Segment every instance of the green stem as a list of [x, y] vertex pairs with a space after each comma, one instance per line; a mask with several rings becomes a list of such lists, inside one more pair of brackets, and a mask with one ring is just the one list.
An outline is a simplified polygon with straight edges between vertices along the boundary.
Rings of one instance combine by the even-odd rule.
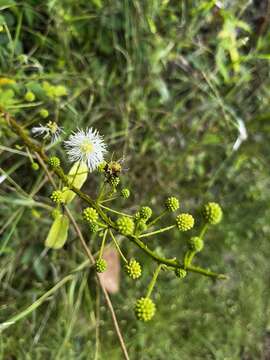
[[96, 223], [100, 226], [104, 228], [107, 228], [107, 225], [104, 224], [99, 221], [96, 221]]
[[[39, 155], [44, 162], [48, 163], [48, 158], [44, 152], [43, 148], [41, 147], [29, 137], [26, 131], [22, 126], [18, 124], [16, 120], [7, 113], [0, 108], [0, 113], [7, 122], [7, 123], [12, 129], [22, 140], [28, 148]], [[83, 200], [90, 205], [95, 208], [104, 222], [112, 229], [116, 229], [116, 225], [104, 212], [101, 208], [99, 204], [95, 201], [88, 195], [84, 193], [80, 190], [69, 183], [68, 178], [61, 167], [52, 170], [62, 181], [67, 186]], [[148, 248], [140, 239], [134, 236], [127, 237], [140, 248], [149, 256], [159, 263], [170, 266], [175, 268], [184, 267], [177, 260], [173, 259], [162, 258], [153, 251]], [[216, 273], [201, 268], [192, 266], [191, 265], [186, 268], [186, 270], [197, 273], [207, 276], [219, 279], [225, 279], [229, 278], [225, 275]]]
[[184, 268], [186, 269], [192, 262], [193, 258], [196, 253], [196, 251], [194, 251], [188, 250], [185, 255], [184, 258]]
[[207, 269], [205, 269], [195, 266], [189, 265], [186, 269], [192, 272], [195, 272], [206, 276], [213, 277], [213, 278], [227, 280], [229, 277], [227, 275], [223, 274], [219, 274], [211, 271]]
[[162, 266], [162, 264], [159, 264], [154, 273], [150, 283], [147, 290], [146, 297], [148, 298], [150, 297], [156, 282], [160, 271]]
[[118, 242], [114, 236], [112, 231], [110, 229], [110, 234], [115, 245], [120, 255], [125, 263], [129, 263], [128, 262], [121, 250], [119, 245]]
[[101, 185], [98, 196], [97, 197], [97, 202], [100, 202], [102, 199], [104, 193], [104, 189], [106, 184], [105, 181], [101, 184]]
[[113, 213], [124, 216], [131, 217], [132, 217], [131, 215], [121, 212], [114, 210], [105, 206], [101, 204], [100, 203], [100, 207], [101, 207], [106, 210]]
[[177, 225], [172, 225], [158, 230], [156, 231], [151, 232], [144, 234], [140, 235], [139, 238], [146, 237], [147, 237], [158, 234], [163, 232], [168, 231], [174, 228]]
[[208, 223], [204, 224], [199, 235], [200, 238], [203, 238], [208, 228], [208, 224], [206, 224]]
[[156, 222], [160, 220], [167, 212], [169, 210], [166, 210], [164, 211], [157, 217], [151, 222], [147, 225], [150, 227], [153, 226]]
[[107, 202], [112, 201], [118, 198], [118, 196], [114, 196], [116, 197], [109, 198], [105, 200], [99, 202], [101, 203], [102, 203], [102, 204]]
[[10, 318], [3, 323], [0, 324], [0, 331], [1, 331], [20, 320], [30, 314], [37, 308], [46, 300], [50, 297], [61, 287], [66, 283], [74, 278], [74, 275], [67, 275], [66, 277], [61, 280], [54, 286], [44, 294], [40, 297], [32, 304], [18, 314]]
[[104, 249], [105, 244], [108, 231], [108, 230], [107, 228], [104, 232], [101, 246], [99, 253], [98, 259], [100, 260], [102, 257]]

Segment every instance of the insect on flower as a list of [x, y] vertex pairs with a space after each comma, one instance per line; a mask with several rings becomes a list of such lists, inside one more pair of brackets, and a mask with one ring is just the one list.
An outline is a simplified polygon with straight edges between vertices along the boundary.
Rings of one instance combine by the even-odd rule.
[[86, 163], [90, 171], [95, 170], [98, 166], [104, 159], [104, 155], [106, 151], [106, 145], [103, 140], [102, 136], [99, 135], [98, 131], [92, 128], [87, 128], [89, 129], [83, 130], [79, 129], [71, 135], [67, 141], [65, 141], [65, 145], [67, 153], [71, 162], [82, 161]]
[[55, 122], [49, 121], [45, 126], [41, 125], [37, 127], [33, 127], [32, 129], [32, 133], [36, 136], [43, 136], [44, 139], [51, 138], [51, 142], [53, 143], [57, 141], [63, 131], [63, 128], [58, 126], [59, 125]]

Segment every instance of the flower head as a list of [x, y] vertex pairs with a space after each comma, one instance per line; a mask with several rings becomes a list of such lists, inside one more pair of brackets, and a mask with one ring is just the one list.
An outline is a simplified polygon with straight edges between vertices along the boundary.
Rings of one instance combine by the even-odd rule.
[[62, 203], [63, 201], [63, 192], [60, 190], [56, 190], [54, 191], [53, 191], [50, 197], [52, 201], [58, 204]]
[[104, 154], [106, 151], [106, 145], [101, 137], [97, 131], [92, 128], [89, 128], [85, 130], [79, 130], [73, 133], [65, 143], [66, 148], [70, 161], [74, 162], [78, 161], [82, 161], [86, 163], [90, 171], [95, 170], [104, 160]]
[[130, 194], [130, 190], [127, 188], [123, 188], [121, 191], [121, 196], [125, 199], [129, 198]]
[[151, 320], [154, 315], [156, 311], [156, 307], [153, 301], [149, 298], [144, 298], [142, 297], [136, 301], [135, 308], [135, 313], [138, 319], [142, 321], [147, 321]]
[[197, 236], [190, 238], [188, 243], [190, 250], [197, 252], [199, 252], [203, 249], [204, 245], [204, 244], [203, 240], [199, 237], [195, 237]]
[[151, 218], [152, 214], [152, 210], [151, 208], [147, 206], [143, 206], [140, 210], [140, 217], [145, 220], [149, 220], [147, 219]]
[[107, 263], [105, 259], [101, 258], [97, 260], [95, 264], [95, 268], [98, 273], [101, 273], [106, 271], [107, 267]]
[[33, 127], [32, 129], [32, 133], [36, 136], [41, 136], [42, 134], [44, 139], [49, 138], [51, 138], [51, 142], [53, 143], [57, 141], [63, 131], [63, 128], [58, 126], [59, 125], [55, 122], [49, 121], [45, 126], [41, 125], [37, 127]]
[[187, 213], [182, 213], [176, 217], [176, 224], [179, 230], [182, 231], [187, 231], [193, 228], [194, 224], [194, 220], [193, 216]]
[[123, 217], [118, 218], [116, 222], [117, 230], [122, 234], [126, 236], [132, 235], [132, 234], [134, 231], [135, 225], [132, 219], [126, 216], [121, 216]]
[[178, 278], [182, 279], [186, 277], [187, 273], [185, 269], [181, 268], [176, 268], [175, 270], [175, 274]]
[[83, 209], [83, 218], [90, 223], [95, 223], [98, 219], [99, 216], [97, 212], [94, 208], [90, 207]]
[[222, 219], [223, 214], [222, 211], [222, 210], [219, 204], [214, 202], [208, 202], [203, 208], [203, 215], [206, 221], [211, 224], [214, 225], [218, 224]]
[[125, 265], [125, 269], [129, 277], [133, 279], [136, 279], [140, 277], [142, 273], [141, 267], [140, 263], [135, 260], [136, 259], [131, 259], [128, 264]]
[[165, 204], [165, 205], [167, 209], [168, 210], [172, 212], [176, 211], [177, 209], [178, 211], [179, 205], [179, 200], [175, 197], [170, 197], [166, 199]]

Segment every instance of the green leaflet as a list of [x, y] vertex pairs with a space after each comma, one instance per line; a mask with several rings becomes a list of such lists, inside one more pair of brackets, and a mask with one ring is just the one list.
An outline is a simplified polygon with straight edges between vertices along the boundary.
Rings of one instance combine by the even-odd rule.
[[54, 221], [51, 227], [45, 242], [45, 246], [49, 248], [58, 249], [62, 248], [64, 245], [67, 239], [69, 224], [69, 219], [64, 215], [60, 214]]
[[[88, 168], [86, 164], [82, 162], [76, 162], [72, 167], [69, 172], [68, 175], [69, 180], [72, 184], [74, 186], [79, 189], [82, 187], [86, 180], [88, 175]], [[64, 191], [63, 195], [63, 199], [66, 204], [70, 203], [74, 198], [77, 195], [72, 191], [70, 190], [66, 187], [64, 187], [63, 190]]]

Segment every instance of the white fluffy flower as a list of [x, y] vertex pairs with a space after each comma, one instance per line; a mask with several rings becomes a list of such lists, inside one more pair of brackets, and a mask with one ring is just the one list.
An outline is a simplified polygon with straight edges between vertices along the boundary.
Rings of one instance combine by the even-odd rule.
[[71, 135], [67, 141], [65, 141], [65, 145], [70, 161], [74, 162], [81, 161], [86, 163], [90, 171], [95, 170], [100, 163], [104, 160], [104, 155], [106, 151], [106, 145], [103, 140], [103, 138], [99, 135], [98, 131], [91, 128], [87, 128], [89, 129], [83, 130], [79, 129]]
[[42, 134], [44, 139], [49, 138], [51, 138], [51, 142], [53, 143], [57, 141], [63, 131], [63, 128], [59, 127], [56, 122], [49, 121], [45, 126], [41, 125], [37, 127], [33, 127], [32, 129], [32, 133], [36, 136], [41, 136]]

